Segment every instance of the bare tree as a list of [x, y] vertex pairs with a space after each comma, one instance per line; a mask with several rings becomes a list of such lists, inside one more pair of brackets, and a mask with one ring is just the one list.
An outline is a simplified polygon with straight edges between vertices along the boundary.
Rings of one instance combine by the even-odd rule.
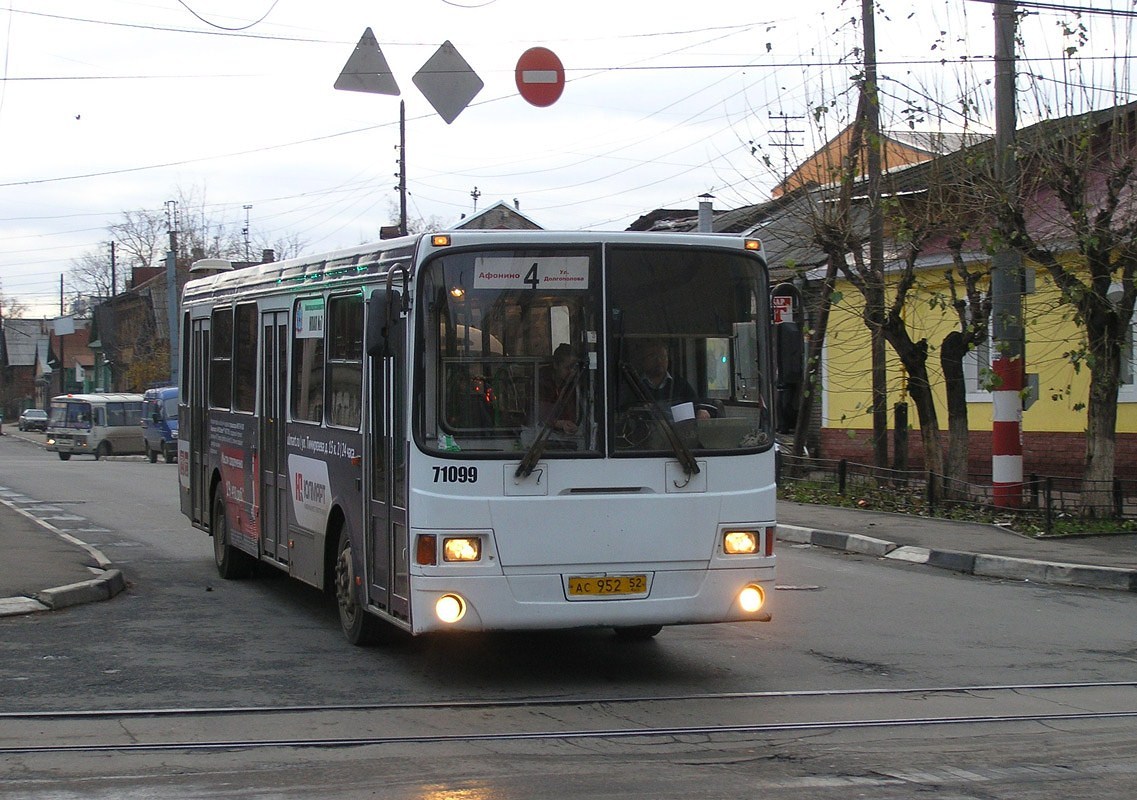
[[[1067, 352], [1077, 368], [1084, 364], [1090, 375], [1085, 448], [1083, 512], [1092, 514], [1110, 506], [1115, 464], [1115, 437], [1122, 354], [1128, 340], [1137, 293], [1137, 180], [1137, 102], [1121, 107], [1037, 125], [1020, 138], [1019, 157], [1023, 183], [1014, 202], [1004, 201], [1000, 207], [1011, 209], [1011, 243], [1026, 259], [1044, 268], [1060, 291], [1061, 302], [1074, 308], [1074, 320], [1081, 328], [1085, 339]], [[1066, 256], [1072, 250], [1078, 257], [1072, 260]], [[1050, 210], [1056, 198], [1059, 211]]]
[[962, 255], [962, 240], [954, 237], [947, 242], [953, 258], [953, 269], [944, 271], [950, 294], [950, 307], [958, 318], [960, 328], [947, 334], [940, 346], [940, 365], [944, 377], [948, 423], [948, 443], [943, 472], [948, 479], [944, 494], [950, 497], [957, 495], [958, 484], [967, 480], [969, 460], [969, 425], [964, 360], [968, 353], [987, 341], [991, 302], [990, 293], [981, 291], [980, 282], [989, 278], [989, 268], [974, 270], [969, 268]]
[[[115, 241], [116, 273], [128, 276], [134, 268], [163, 266], [171, 242], [170, 227], [176, 223], [177, 262], [184, 264], [199, 256], [244, 260], [246, 249], [242, 227], [215, 213], [205, 199], [204, 191], [192, 186], [188, 189], [179, 188], [175, 193], [177, 198], [171, 205], [156, 209], [140, 209], [123, 211], [121, 219], [108, 227], [108, 239]], [[110, 249], [88, 251], [73, 261], [70, 273], [72, 291], [78, 297], [103, 299], [113, 296], [115, 287], [111, 285]], [[273, 244], [259, 247], [253, 260], [259, 260], [261, 249], [273, 249], [279, 259], [299, 254], [305, 244], [298, 237], [285, 235]], [[118, 289], [125, 285], [125, 279], [117, 276]]]
[[116, 261], [122, 264], [124, 269], [128, 270], [133, 267], [150, 267], [159, 265], [168, 247], [167, 225], [165, 212], [151, 209], [132, 210], [122, 212], [122, 220], [109, 226], [108, 230], [112, 240], [116, 242]]
[[111, 268], [108, 254], [97, 251], [88, 251], [73, 260], [69, 273], [69, 286], [77, 301], [81, 298], [90, 298], [99, 301], [113, 296], [114, 288], [111, 284]]
[[271, 250], [275, 260], [282, 260], [301, 256], [309, 244], [297, 234], [286, 234], [273, 239], [255, 236], [253, 237], [254, 249], [251, 255], [252, 260], [258, 260], [264, 250]]
[[0, 314], [5, 318], [13, 319], [22, 317], [27, 311], [27, 305], [21, 302], [15, 297], [5, 295], [0, 290]]

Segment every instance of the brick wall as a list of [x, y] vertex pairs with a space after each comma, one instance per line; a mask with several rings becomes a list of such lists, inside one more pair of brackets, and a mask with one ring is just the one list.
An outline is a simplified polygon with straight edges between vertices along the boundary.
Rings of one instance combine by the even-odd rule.
[[[1023, 464], [1024, 478], [1031, 475], [1080, 478], [1084, 470], [1085, 434], [1079, 433], [1023, 432]], [[871, 430], [822, 429], [819, 457], [831, 460], [846, 460], [858, 463], [873, 464]], [[989, 478], [991, 471], [991, 433], [987, 431], [972, 431], [969, 443], [969, 471], [971, 475]], [[1115, 477], [1137, 476], [1137, 434], [1116, 434], [1116, 452]], [[919, 429], [909, 430], [908, 453], [908, 469], [923, 470], [923, 456]], [[893, 456], [893, 438], [889, 430], [889, 450], [890, 466]], [[941, 436], [946, 448], [946, 431], [941, 431]]]

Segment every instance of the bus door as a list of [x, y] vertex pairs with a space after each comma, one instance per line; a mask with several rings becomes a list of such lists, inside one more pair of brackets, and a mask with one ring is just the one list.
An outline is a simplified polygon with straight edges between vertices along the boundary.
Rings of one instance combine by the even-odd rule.
[[209, 445], [208, 422], [208, 381], [210, 358], [210, 319], [197, 319], [192, 321], [189, 366], [190, 373], [187, 377], [189, 421], [189, 471], [191, 518], [195, 523], [209, 523], [209, 478], [208, 449]]
[[287, 345], [289, 330], [289, 313], [282, 311], [261, 314], [261, 389], [259, 423], [259, 487], [262, 545], [265, 554], [283, 563], [288, 561], [287, 531], [290, 502], [288, 469], [285, 445], [286, 428], [285, 421], [287, 386]]
[[405, 386], [407, 377], [406, 343], [403, 336], [394, 336], [387, 356], [369, 357], [369, 423], [367, 451], [370, 457], [368, 512], [370, 540], [367, 550], [370, 601], [400, 619], [409, 620], [409, 559], [406, 468], [407, 454]]

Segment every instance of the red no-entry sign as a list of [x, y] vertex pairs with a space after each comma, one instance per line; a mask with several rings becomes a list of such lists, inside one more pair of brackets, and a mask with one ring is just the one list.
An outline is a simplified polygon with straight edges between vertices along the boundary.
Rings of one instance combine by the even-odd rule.
[[562, 63], [556, 54], [544, 47], [534, 47], [525, 51], [518, 60], [515, 72], [516, 85], [522, 97], [533, 106], [545, 107], [554, 103], [562, 95], [565, 79]]

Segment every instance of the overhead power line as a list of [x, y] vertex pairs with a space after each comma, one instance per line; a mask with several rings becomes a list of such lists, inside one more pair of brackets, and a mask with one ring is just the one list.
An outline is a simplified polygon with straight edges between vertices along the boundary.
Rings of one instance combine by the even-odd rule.
[[[1129, 10], [1097, 8], [1089, 6], [1082, 6], [1045, 2], [1041, 0], [1015, 0], [1015, 6], [1034, 9], [1085, 14], [1094, 14], [1119, 17], [1137, 18], [1137, 11]], [[969, 0], [973, 2], [988, 4], [995, 4], [999, 0]]]
[[279, 1], [280, 0], [274, 0], [269, 7], [261, 17], [251, 22], [241, 26], [231, 27], [223, 26], [210, 21], [204, 17], [192, 8], [183, 0], [177, 0], [177, 2], [196, 18], [205, 24], [223, 31], [243, 31], [251, 28], [262, 22], [272, 13]]

